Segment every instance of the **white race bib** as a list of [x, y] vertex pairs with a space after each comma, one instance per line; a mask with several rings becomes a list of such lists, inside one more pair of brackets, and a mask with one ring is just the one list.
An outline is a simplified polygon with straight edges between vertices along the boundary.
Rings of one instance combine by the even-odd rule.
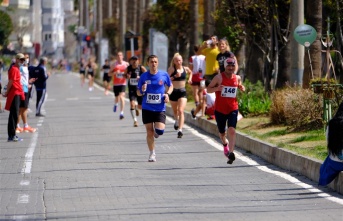
[[136, 78], [130, 78], [130, 85], [138, 85], [138, 79]]
[[224, 86], [222, 89], [221, 94], [222, 98], [223, 97], [235, 98], [237, 93], [237, 87]]
[[157, 94], [147, 93], [147, 95], [146, 102], [150, 104], [160, 104], [161, 102], [161, 94]]
[[124, 77], [124, 73], [119, 73], [115, 75], [117, 76], [115, 77], [119, 78], [123, 78]]

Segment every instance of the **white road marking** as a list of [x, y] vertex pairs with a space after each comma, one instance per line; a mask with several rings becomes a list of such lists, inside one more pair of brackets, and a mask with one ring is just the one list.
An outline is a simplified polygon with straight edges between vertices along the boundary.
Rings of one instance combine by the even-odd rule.
[[32, 164], [32, 160], [36, 145], [37, 144], [38, 132], [34, 133], [33, 133], [31, 141], [26, 153], [25, 156], [24, 164], [21, 173], [24, 174], [29, 174], [31, 172]]
[[[276, 171], [266, 167], [259, 164], [255, 161], [248, 157], [243, 155], [236, 151], [235, 154], [237, 159], [238, 158], [249, 165], [254, 166], [258, 169], [265, 172], [275, 175], [287, 180], [292, 183], [310, 191], [310, 192], [317, 193], [318, 196], [339, 204], [343, 205], [343, 199], [338, 198], [326, 193], [311, 185], [302, 182], [296, 178], [286, 173], [278, 171]], [[219, 143], [213, 139], [209, 138], [209, 137], [200, 133], [196, 130], [184, 124], [184, 128], [188, 130], [193, 134], [198, 137], [202, 139], [210, 145], [221, 151], [222, 151], [222, 144]], [[172, 123], [174, 123], [174, 121], [171, 117], [167, 117], [167, 120]]]
[[73, 97], [75, 98], [66, 98], [67, 101], [72, 101], [79, 100], [79, 98], [77, 97]]
[[103, 98], [100, 97], [89, 97], [90, 100], [99, 100]]
[[28, 186], [30, 183], [30, 181], [28, 180], [22, 180], [20, 183], [21, 186]]
[[19, 193], [17, 202], [18, 204], [21, 203], [28, 203], [29, 201], [29, 195], [25, 194], [20, 194]]
[[21, 215], [19, 216], [13, 216], [13, 220], [19, 221], [22, 220], [27, 220], [28, 218], [28, 216], [25, 216]]

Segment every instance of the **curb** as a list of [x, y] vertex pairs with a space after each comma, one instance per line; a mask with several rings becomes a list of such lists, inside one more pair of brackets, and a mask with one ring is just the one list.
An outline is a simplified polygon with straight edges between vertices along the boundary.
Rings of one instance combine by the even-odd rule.
[[[237, 147], [253, 154], [260, 157], [266, 161], [279, 167], [283, 169], [299, 173], [301, 175], [305, 176], [318, 184], [319, 178], [319, 173], [322, 162], [318, 160], [300, 155], [291, 151], [284, 149], [252, 137], [246, 134], [236, 131], [236, 147]], [[215, 121], [209, 121], [202, 118], [198, 118], [195, 120], [192, 118], [190, 113], [185, 111], [185, 123], [194, 126], [203, 130], [208, 133], [213, 135], [218, 136], [218, 130]], [[343, 172], [340, 172], [338, 176], [327, 186], [340, 194], [343, 194]], [[166, 115], [173, 116], [172, 108], [167, 104]]]

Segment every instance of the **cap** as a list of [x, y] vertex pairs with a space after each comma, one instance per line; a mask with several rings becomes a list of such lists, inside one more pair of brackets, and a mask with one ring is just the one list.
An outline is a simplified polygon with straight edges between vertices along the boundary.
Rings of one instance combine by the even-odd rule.
[[224, 66], [225, 68], [229, 65], [235, 65], [236, 62], [235, 59], [231, 58], [227, 58], [224, 62]]
[[18, 59], [25, 59], [25, 58], [24, 54], [20, 53], [16, 54], [15, 58]]
[[132, 60], [138, 60], [138, 57], [136, 56], [132, 56], [129, 60], [131, 61]]

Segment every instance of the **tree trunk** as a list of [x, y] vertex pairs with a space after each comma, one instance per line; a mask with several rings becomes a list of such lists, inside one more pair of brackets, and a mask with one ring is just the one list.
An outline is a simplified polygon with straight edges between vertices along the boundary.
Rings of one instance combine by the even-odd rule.
[[[306, 16], [307, 24], [312, 26], [316, 29], [317, 33], [317, 38], [307, 50], [306, 48], [304, 63], [303, 86], [303, 88], [309, 88], [309, 81], [312, 79], [312, 75], [310, 61], [311, 58], [312, 69], [313, 71], [313, 78], [317, 78], [322, 76], [321, 69], [322, 53], [321, 51], [322, 47], [321, 43], [322, 31], [322, 0], [314, 0], [312, 1], [307, 1], [307, 14]], [[309, 57], [308, 53], [310, 54], [310, 59]]]
[[264, 55], [260, 48], [251, 42], [254, 45], [249, 45], [249, 41], [248, 44], [246, 48], [247, 48], [247, 59], [245, 75], [248, 80], [255, 84], [258, 80], [259, 81], [263, 82], [263, 78], [264, 62], [264, 58], [263, 60]]
[[209, 39], [208, 38], [208, 37], [214, 34], [214, 20], [211, 14], [212, 14], [215, 9], [215, 0], [208, 0], [204, 1], [204, 19], [203, 36], [203, 40]]
[[[199, 36], [198, 31], [198, 12], [199, 4], [198, 0], [190, 0], [191, 19], [190, 20], [191, 34], [189, 42], [189, 52], [188, 57], [191, 57], [194, 53], [193, 49], [195, 44], [196, 46], [198, 43]], [[185, 61], [187, 60], [185, 59], [184, 59]]]

